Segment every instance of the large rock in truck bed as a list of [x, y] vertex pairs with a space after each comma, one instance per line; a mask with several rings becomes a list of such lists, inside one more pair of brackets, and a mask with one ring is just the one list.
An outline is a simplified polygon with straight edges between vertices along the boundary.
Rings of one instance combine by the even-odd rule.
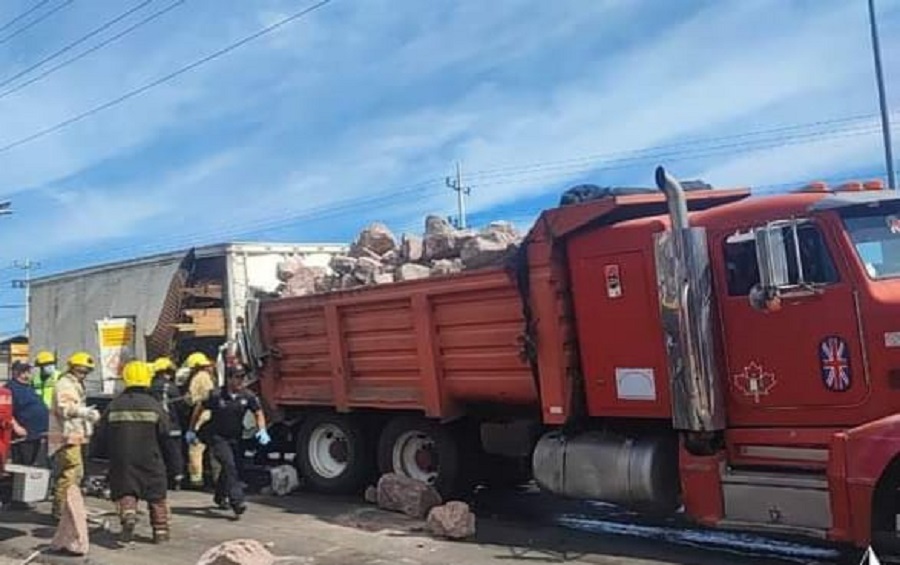
[[420, 279], [432, 276], [446, 276], [464, 271], [502, 265], [520, 245], [523, 237], [510, 222], [498, 221], [489, 224], [480, 230], [461, 230], [454, 227], [445, 219], [438, 216], [427, 216], [423, 234], [403, 234], [399, 241], [387, 226], [381, 223], [374, 223], [361, 230], [351, 245], [348, 254], [333, 257], [328, 269], [307, 267], [297, 262], [286, 262], [278, 267], [278, 278], [283, 281], [281, 296], [295, 296]]

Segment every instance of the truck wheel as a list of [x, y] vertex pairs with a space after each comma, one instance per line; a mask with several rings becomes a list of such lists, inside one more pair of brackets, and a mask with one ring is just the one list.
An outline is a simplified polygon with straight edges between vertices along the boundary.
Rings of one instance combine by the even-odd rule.
[[460, 472], [460, 450], [458, 441], [446, 427], [415, 417], [398, 417], [388, 423], [380, 437], [378, 447], [378, 458], [379, 468], [382, 473], [394, 473], [409, 477], [431, 485], [443, 496], [450, 495], [459, 486]]
[[371, 470], [371, 462], [370, 451], [361, 426], [351, 417], [336, 414], [313, 414], [301, 424], [297, 442], [296, 463], [300, 473], [316, 491], [337, 494], [353, 493], [362, 487]]
[[900, 563], [900, 537], [897, 530], [897, 523], [900, 516], [900, 458], [896, 458], [887, 468], [877, 484], [872, 500], [872, 521], [871, 543], [879, 558], [886, 563]]

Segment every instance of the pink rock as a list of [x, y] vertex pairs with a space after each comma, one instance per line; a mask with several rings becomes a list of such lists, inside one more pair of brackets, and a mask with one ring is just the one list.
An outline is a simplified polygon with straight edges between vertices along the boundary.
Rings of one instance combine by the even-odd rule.
[[399, 267], [395, 273], [395, 280], [399, 282], [402, 281], [407, 281], [420, 279], [429, 277], [431, 272], [430, 268], [426, 266], [411, 263], [407, 263]]
[[476, 532], [476, 518], [466, 503], [458, 501], [451, 501], [444, 505], [435, 507], [430, 510], [427, 519], [426, 526], [433, 535], [451, 539], [463, 539], [474, 536]]
[[224, 542], [208, 550], [201, 556], [195, 565], [273, 565], [278, 560], [263, 544], [256, 540], [250, 539], [238, 539]]
[[392, 511], [401, 512], [411, 517], [421, 519], [425, 518], [433, 507], [440, 505], [442, 501], [439, 493], [431, 486], [411, 478], [393, 473], [382, 475], [378, 482], [376, 496], [378, 506], [383, 509]]

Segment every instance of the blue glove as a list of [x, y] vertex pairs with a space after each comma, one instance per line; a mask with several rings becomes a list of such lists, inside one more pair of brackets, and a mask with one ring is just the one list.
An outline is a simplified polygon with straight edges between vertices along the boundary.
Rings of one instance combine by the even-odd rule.
[[192, 430], [190, 430], [185, 433], [184, 438], [185, 436], [185, 441], [189, 444], [196, 444], [198, 441], [197, 433]]
[[260, 445], [265, 446], [267, 445], [272, 441], [266, 429], [260, 429], [255, 436], [257, 440]]

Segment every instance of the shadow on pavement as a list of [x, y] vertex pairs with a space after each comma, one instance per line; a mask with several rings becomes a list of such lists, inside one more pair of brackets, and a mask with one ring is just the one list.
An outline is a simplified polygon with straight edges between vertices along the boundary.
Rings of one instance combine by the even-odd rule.
[[[468, 501], [478, 516], [477, 532], [475, 538], [461, 543], [504, 548], [495, 556], [496, 560], [540, 563], [599, 562], [609, 558], [655, 560], [666, 563], [700, 565], [758, 565], [776, 563], [830, 563], [811, 559], [802, 560], [789, 556], [758, 555], [623, 535], [601, 534], [564, 528], [554, 523], [554, 517], [567, 513], [597, 512], [583, 502], [560, 499], [546, 495], [509, 490], [505, 491], [484, 491], [473, 496]], [[394, 537], [428, 537], [423, 522], [365, 504], [355, 497], [325, 496], [301, 491], [285, 497], [252, 496], [255, 503], [277, 508], [287, 513], [307, 515], [327, 523], [374, 532], [385, 532]], [[614, 509], [606, 519], [631, 520], [632, 516]], [[638, 523], [650, 524], [648, 520], [637, 519]], [[678, 526], [669, 519], [669, 525]]]

